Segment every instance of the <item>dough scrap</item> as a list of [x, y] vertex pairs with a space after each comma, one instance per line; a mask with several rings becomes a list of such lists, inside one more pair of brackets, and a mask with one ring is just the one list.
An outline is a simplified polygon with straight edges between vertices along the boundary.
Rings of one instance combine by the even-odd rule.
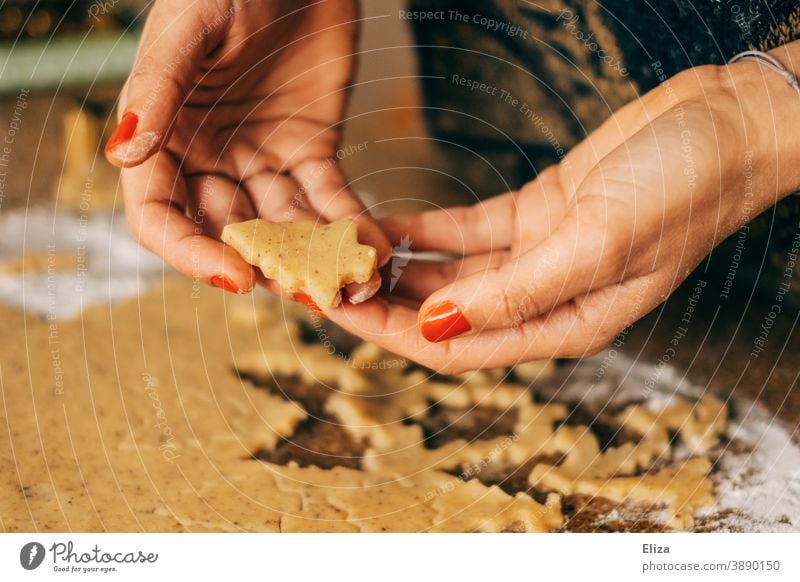
[[[672, 462], [671, 433], [677, 433], [690, 455], [704, 454], [717, 443], [726, 426], [726, 405], [708, 393], [696, 402], [676, 397], [661, 409], [649, 410], [645, 405], [630, 405], [614, 418], [621, 428], [641, 436], [639, 443], [625, 443], [602, 451], [597, 437], [584, 426], [561, 425], [553, 431], [553, 426], [568, 417], [568, 409], [560, 404], [535, 404], [524, 387], [503, 382], [497, 372], [481, 372], [460, 376], [461, 384], [430, 381], [422, 371], [406, 375], [395, 373], [389, 382], [384, 370], [379, 378], [367, 383], [370, 389], [355, 394], [342, 391], [329, 397], [328, 408], [354, 437], [368, 440], [370, 446], [364, 454], [363, 467], [369, 471], [401, 478], [430, 471], [460, 471], [471, 479], [490, 466], [519, 465], [538, 457], [562, 456], [558, 466], [542, 463], [535, 464], [529, 476], [530, 485], [564, 494], [579, 493], [605, 496], [620, 503], [630, 500], [665, 504], [667, 525], [677, 528], [691, 527], [695, 509], [713, 504], [709, 461], [702, 457], [677, 462], [653, 474], [636, 476], [658, 463]], [[502, 409], [517, 409], [517, 419], [511, 436], [469, 442], [454, 440], [436, 449], [425, 448], [422, 427], [407, 421], [425, 413], [431, 402], [468, 409], [477, 406], [490, 406]], [[362, 359], [383, 359], [387, 356], [372, 347], [356, 351]], [[531, 375], [545, 373], [547, 366], [531, 365]]]
[[699, 457], [675, 463], [654, 473], [631, 477], [623, 477], [608, 479], [590, 479], [579, 481], [574, 492], [604, 497], [621, 503], [635, 501], [665, 505], [667, 509], [666, 525], [679, 529], [684, 529], [692, 526], [694, 522], [693, 514], [696, 509], [712, 505], [714, 500], [712, 483], [707, 477], [711, 470], [711, 462], [706, 458]]
[[648, 411], [640, 405], [629, 405], [618, 417], [621, 426], [641, 435], [639, 443], [627, 443], [601, 452], [597, 438], [583, 426], [561, 426], [554, 432], [555, 448], [564, 453], [564, 460], [557, 466], [542, 464], [535, 466], [529, 477], [531, 485], [547, 488], [564, 494], [575, 493], [598, 495], [620, 502], [631, 500], [666, 504], [668, 526], [684, 529], [693, 525], [693, 511], [713, 503], [711, 483], [707, 478], [711, 468], [708, 458], [696, 457], [667, 467], [654, 474], [637, 476], [638, 471], [650, 469], [656, 464], [673, 461], [670, 432], [677, 432], [682, 441], [693, 444], [692, 453], [705, 452], [718, 441], [726, 426], [725, 404], [712, 395], [707, 394], [697, 403], [676, 399], [659, 412]]
[[375, 271], [377, 260], [377, 251], [371, 246], [360, 244], [357, 239], [357, 225], [353, 219], [344, 219], [328, 224], [321, 224], [314, 221], [282, 222], [274, 223], [260, 218], [227, 226], [222, 231], [222, 240], [237, 250], [247, 262], [260, 268], [267, 278], [276, 280], [284, 291], [306, 293], [323, 310], [337, 306], [340, 301], [340, 288], [349, 283], [364, 283], [370, 280]]

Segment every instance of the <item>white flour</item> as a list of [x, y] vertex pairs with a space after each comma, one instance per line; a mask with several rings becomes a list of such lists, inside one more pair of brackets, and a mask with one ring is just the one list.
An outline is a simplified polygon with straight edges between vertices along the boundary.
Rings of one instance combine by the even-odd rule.
[[81, 217], [63, 213], [54, 216], [53, 210], [37, 209], [35, 210], [0, 214], [0, 230], [3, 234], [0, 244], [0, 261], [13, 260], [22, 254], [69, 255], [77, 258], [79, 268], [63, 272], [54, 270], [50, 272], [21, 274], [0, 274], [0, 301], [46, 317], [68, 317], [76, 315], [89, 304], [102, 304], [138, 295], [169, 271], [161, 260], [135, 243], [130, 236], [124, 218], [98, 214]]
[[723, 454], [720, 460], [720, 471], [716, 480], [720, 511], [731, 510], [731, 514], [723, 516], [720, 520], [720, 528], [725, 530], [744, 531], [795, 532], [800, 531], [800, 447], [792, 440], [790, 432], [776, 419], [772, 417], [759, 407], [754, 406], [747, 409], [744, 417], [735, 419], [728, 431], [729, 436], [753, 448], [752, 452]]
[[[704, 513], [708, 520], [719, 531], [770, 532], [800, 532], [800, 451], [795, 434], [780, 420], [766, 411], [762, 406], [736, 398], [733, 403], [735, 416], [730, 422], [725, 435], [733, 445], [722, 450], [717, 471], [713, 476], [719, 504]], [[608, 407], [644, 400], [644, 405], [655, 410], [662, 409], [678, 393], [694, 399], [703, 393], [703, 387], [691, 383], [672, 367], [661, 368], [653, 390], [646, 391], [647, 382], [656, 372], [655, 366], [632, 361], [620, 355], [614, 357], [613, 365], [608, 366], [609, 356], [607, 352], [580, 362], [564, 374], [565, 381], [556, 389], [551, 389], [549, 396], [568, 401], [579, 401], [591, 410], [599, 412]]]

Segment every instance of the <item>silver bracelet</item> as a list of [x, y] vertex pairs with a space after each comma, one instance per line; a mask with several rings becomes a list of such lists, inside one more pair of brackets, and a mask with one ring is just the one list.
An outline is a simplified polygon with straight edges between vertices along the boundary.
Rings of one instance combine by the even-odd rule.
[[[794, 90], [800, 98], [800, 83], [795, 75], [786, 69], [780, 61], [768, 54], [761, 51], [753, 50], [749, 50], [737, 54], [728, 61], [729, 64], [744, 60], [752, 60], [762, 65], [780, 75]], [[793, 196], [800, 196], [800, 191], [793, 193]]]
[[762, 65], [783, 77], [786, 82], [793, 88], [796, 93], [800, 96], [800, 83], [795, 75], [786, 69], [780, 61], [768, 54], [761, 51], [753, 50], [748, 50], [737, 54], [728, 61], [728, 65], [739, 61], [746, 60], [752, 60]]

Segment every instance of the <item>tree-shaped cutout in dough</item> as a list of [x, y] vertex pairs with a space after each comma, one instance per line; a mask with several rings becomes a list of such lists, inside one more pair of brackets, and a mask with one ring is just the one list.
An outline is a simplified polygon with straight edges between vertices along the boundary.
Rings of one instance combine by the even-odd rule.
[[367, 283], [376, 270], [377, 252], [373, 247], [359, 243], [357, 239], [357, 225], [353, 219], [344, 219], [328, 224], [322, 224], [316, 221], [272, 222], [262, 219], [255, 219], [249, 221], [227, 225], [222, 232], [222, 240], [235, 249], [249, 263], [260, 268], [266, 278], [276, 280], [284, 291], [305, 293], [323, 310], [338, 306], [341, 300], [340, 289], [348, 283]]

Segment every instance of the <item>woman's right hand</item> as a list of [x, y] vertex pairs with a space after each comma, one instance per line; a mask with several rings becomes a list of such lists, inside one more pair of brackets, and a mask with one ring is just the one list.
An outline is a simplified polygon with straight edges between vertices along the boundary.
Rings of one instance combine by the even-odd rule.
[[[225, 224], [261, 217], [276, 221], [309, 219], [327, 222], [346, 217], [358, 217], [359, 239], [378, 248], [379, 265], [389, 260], [390, 243], [349, 188], [333, 160], [338, 146], [341, 119], [352, 74], [357, 13], [354, 1], [330, 0], [311, 4], [283, 1], [259, 2], [247, 0], [156, 0], [146, 23], [134, 68], [122, 92], [119, 105], [120, 122], [105, 148], [108, 160], [121, 168], [127, 219], [133, 236], [183, 274], [235, 292], [248, 292], [255, 285], [256, 273], [237, 253], [220, 242], [219, 236]], [[374, 281], [348, 292], [364, 301], [379, 288]]]

